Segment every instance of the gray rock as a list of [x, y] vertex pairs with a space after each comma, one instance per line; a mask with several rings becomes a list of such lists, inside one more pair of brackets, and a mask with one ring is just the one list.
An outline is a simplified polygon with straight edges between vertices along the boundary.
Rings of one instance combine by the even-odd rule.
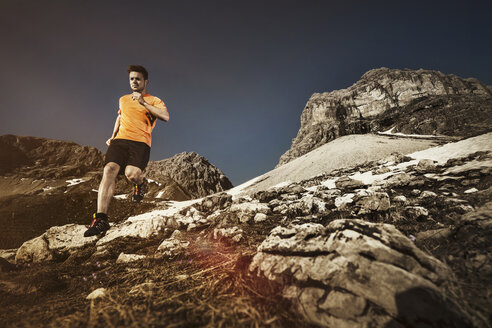
[[393, 197], [393, 202], [402, 204], [406, 204], [407, 203], [407, 199], [406, 197], [402, 195], [398, 195], [398, 196]]
[[250, 266], [250, 270], [263, 274], [269, 279], [284, 285], [284, 297], [291, 299], [308, 322], [326, 327], [380, 327], [392, 324], [398, 325], [394, 318], [411, 326], [418, 326], [422, 321], [431, 326], [463, 327], [472, 325], [468, 315], [455, 303], [448, 298], [442, 286], [449, 279], [454, 279], [451, 270], [443, 263], [419, 250], [414, 244], [391, 225], [370, 223], [362, 220], [335, 220], [326, 226], [309, 223], [287, 227], [276, 227], [260, 246]]
[[219, 210], [224, 209], [231, 205], [232, 201], [232, 196], [226, 193], [218, 193], [204, 198], [200, 204], [194, 205], [202, 212], [210, 213]]
[[363, 182], [358, 180], [352, 179], [348, 177], [343, 177], [337, 180], [336, 179], [335, 184], [338, 189], [345, 190], [351, 190], [364, 187], [365, 185]]
[[419, 196], [419, 198], [423, 199], [426, 198], [433, 198], [437, 197], [437, 194], [431, 191], [423, 191]]
[[423, 207], [419, 206], [407, 206], [405, 209], [405, 214], [410, 218], [416, 220], [424, 220], [428, 218], [429, 214], [428, 210]]
[[108, 294], [107, 290], [104, 288], [98, 288], [90, 293], [86, 298], [88, 300], [93, 300], [106, 297]]
[[234, 204], [230, 207], [230, 211], [234, 213], [238, 216], [240, 223], [246, 223], [253, 219], [257, 213], [269, 214], [271, 211], [268, 205], [263, 203], [246, 202], [244, 203]]
[[[487, 106], [479, 104], [490, 100], [490, 91], [478, 81], [465, 80], [453, 75], [446, 75], [440, 72], [424, 70], [406, 70], [382, 68], [372, 70], [364, 74], [361, 79], [347, 89], [312, 94], [301, 115], [301, 126], [289, 150], [280, 157], [279, 166], [291, 161], [338, 137], [350, 134], [362, 134], [389, 128], [384, 118], [388, 118], [397, 125], [398, 131], [406, 133], [459, 135], [472, 134], [477, 127], [485, 133], [490, 125], [490, 113]], [[467, 131], [460, 120], [452, 118], [465, 116], [474, 122]], [[462, 113], [464, 107], [474, 109], [467, 115]], [[439, 109], [441, 116], [434, 113]], [[481, 105], [482, 111], [476, 110]], [[467, 106], [461, 104], [468, 101]], [[455, 116], [451, 113], [461, 113]], [[408, 114], [412, 115], [410, 120]], [[401, 115], [402, 111], [406, 116]]]
[[150, 161], [146, 169], [146, 176], [157, 181], [165, 180], [169, 177], [180, 185], [190, 195], [194, 198], [204, 197], [208, 195], [227, 190], [232, 188], [232, 184], [222, 171], [213, 165], [205, 158], [193, 152], [188, 153], [184, 152], [170, 158], [158, 161]]
[[424, 173], [435, 172], [436, 170], [436, 166], [434, 161], [429, 159], [423, 159], [419, 161], [415, 168], [416, 171], [420, 173]]
[[95, 243], [98, 237], [96, 236], [86, 238], [83, 235], [87, 228], [83, 225], [70, 224], [62, 226], [56, 226], [49, 229], [42, 235], [31, 240], [25, 242], [17, 251], [15, 259], [16, 263], [37, 262], [49, 261], [61, 256], [65, 256], [74, 252], [85, 245]]
[[0, 250], [0, 258], [2, 258], [9, 261], [11, 260], [15, 260], [16, 252], [17, 254], [17, 249], [4, 249]]
[[183, 252], [189, 246], [189, 242], [187, 241], [183, 241], [179, 239], [178, 235], [175, 235], [162, 241], [162, 242], [158, 247], [158, 248], [156, 252], [157, 255], [170, 256], [175, 256]]
[[143, 259], [147, 258], [146, 257], [145, 255], [131, 254], [126, 254], [122, 252], [118, 257], [116, 261], [116, 263], [128, 263], [137, 261]]
[[391, 172], [391, 171], [392, 170], [387, 167], [383, 166], [383, 167], [373, 170], [372, 173], [374, 175], [378, 175]]
[[213, 232], [213, 235], [214, 239], [219, 239], [223, 238], [228, 239], [236, 243], [240, 242], [243, 238], [242, 233], [243, 235], [243, 230], [239, 228], [236, 226], [228, 228], [215, 228]]
[[408, 185], [413, 178], [412, 176], [406, 173], [399, 173], [394, 175], [393, 175], [388, 178], [383, 182], [383, 186], [387, 188], [391, 188], [395, 187], [404, 186]]
[[254, 218], [254, 222], [257, 223], [258, 223], [262, 222], [266, 220], [268, 216], [266, 214], [262, 213], [257, 213]]
[[387, 211], [390, 207], [390, 200], [388, 194], [384, 192], [376, 192], [374, 193], [370, 193], [366, 196], [364, 196], [357, 200], [356, 206], [360, 207], [358, 214], [364, 214], [377, 211]]

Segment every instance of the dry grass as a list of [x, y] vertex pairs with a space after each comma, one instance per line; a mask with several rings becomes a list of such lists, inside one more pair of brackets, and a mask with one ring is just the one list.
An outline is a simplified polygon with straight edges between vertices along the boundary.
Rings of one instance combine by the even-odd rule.
[[[53, 327], [287, 327], [308, 327], [291, 307], [290, 303], [281, 297], [282, 287], [274, 283], [250, 273], [248, 268], [252, 255], [249, 251], [193, 234], [188, 236], [191, 243], [186, 252], [173, 258], [150, 258], [129, 264], [115, 264], [113, 259], [104, 259], [100, 262], [93, 259], [79, 266], [59, 264], [56, 268], [41, 267], [32, 267], [21, 274], [20, 280], [33, 280], [42, 273], [46, 279], [55, 281], [67, 276], [72, 278], [56, 287], [40, 288], [37, 293], [26, 298], [9, 299], [7, 308], [7, 300], [0, 301], [0, 314], [7, 319], [7, 326], [25, 327], [49, 325]], [[102, 286], [107, 289], [107, 297], [90, 301], [84, 299], [91, 291]], [[14, 308], [18, 314], [11, 313]], [[150, 246], [145, 249], [150, 252]]]

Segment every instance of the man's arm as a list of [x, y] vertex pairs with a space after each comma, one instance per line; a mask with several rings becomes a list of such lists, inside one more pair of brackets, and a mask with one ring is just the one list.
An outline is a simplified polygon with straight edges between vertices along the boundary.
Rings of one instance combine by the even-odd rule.
[[116, 120], [115, 123], [113, 133], [111, 138], [106, 141], [106, 144], [109, 146], [111, 142], [116, 136], [118, 131], [119, 131], [120, 123], [120, 115], [118, 115]]
[[148, 104], [141, 95], [140, 93], [134, 92], [133, 95], [139, 102], [142, 106], [143, 106], [153, 115], [159, 119], [160, 119], [166, 122], [169, 121], [170, 116], [166, 106], [164, 104], [164, 108], [157, 107], [152, 105]]

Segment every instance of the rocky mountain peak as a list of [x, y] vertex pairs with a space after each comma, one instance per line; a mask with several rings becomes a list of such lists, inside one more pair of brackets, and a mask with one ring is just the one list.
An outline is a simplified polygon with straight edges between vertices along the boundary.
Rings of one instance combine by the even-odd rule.
[[232, 184], [222, 171], [213, 165], [204, 157], [194, 152], [182, 152], [170, 158], [157, 161], [151, 161], [146, 170], [146, 175], [153, 180], [160, 181], [168, 177], [170, 177], [186, 190], [192, 198], [201, 197], [217, 192], [224, 191], [232, 188]]
[[11, 173], [15, 171], [20, 173], [25, 177], [41, 178], [60, 177], [75, 175], [81, 175], [98, 168], [102, 166], [103, 162], [103, 155], [97, 148], [86, 146], [81, 146], [73, 142], [28, 136], [2, 135], [0, 138], [0, 174], [4, 174]]
[[340, 136], [351, 134], [361, 134], [395, 128], [394, 132], [425, 134], [440, 134], [466, 137], [490, 131], [492, 112], [492, 94], [490, 88], [473, 78], [463, 79], [455, 75], [442, 73], [438, 71], [382, 68], [367, 71], [358, 82], [345, 89], [312, 94], [301, 115], [301, 127], [289, 150], [281, 156], [278, 167]]

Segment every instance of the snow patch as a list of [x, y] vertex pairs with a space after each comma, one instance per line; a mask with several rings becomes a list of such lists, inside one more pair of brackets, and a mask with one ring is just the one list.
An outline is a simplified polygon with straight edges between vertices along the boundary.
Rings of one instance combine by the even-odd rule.
[[128, 197], [128, 195], [126, 194], [121, 194], [119, 195], [112, 196], [116, 199], [127, 199]]
[[352, 203], [353, 201], [353, 196], [354, 198], [355, 194], [351, 193], [340, 196], [335, 199], [335, 206], [338, 208], [345, 204]]
[[85, 182], [85, 180], [80, 178], [75, 178], [77, 179], [66, 180], [67, 184], [68, 183], [67, 187], [72, 186], [79, 184], [83, 182]]
[[406, 134], [399, 132], [391, 132], [396, 128], [395, 127], [383, 132], [377, 132], [377, 134], [381, 135], [398, 136], [402, 137], [421, 138], [444, 138], [441, 136], [434, 135], [430, 135], [410, 134]]
[[443, 164], [452, 158], [458, 158], [467, 156], [470, 154], [481, 151], [492, 151], [492, 132], [452, 143], [450, 143], [440, 146], [430, 148], [410, 154], [409, 156], [417, 160], [426, 159], [430, 159], [438, 162], [438, 164]]
[[156, 198], [161, 198], [164, 192], [165, 191], [161, 191], [157, 194]]
[[330, 189], [336, 189], [336, 185], [335, 184], [336, 180], [338, 180], [338, 178], [334, 179], [328, 179], [322, 182], [321, 181], [321, 185], [326, 187]]
[[316, 184], [315, 186], [307, 187], [304, 189], [311, 192], [316, 192], [318, 190], [318, 186]]
[[163, 185], [159, 182], [152, 179], [146, 178], [146, 180], [150, 183], [154, 183], [160, 186], [161, 186]]
[[349, 177], [349, 178], [363, 182], [366, 185], [370, 185], [377, 181], [380, 181], [385, 179], [390, 176], [395, 174], [396, 172], [393, 171], [381, 174], [375, 175], [372, 174], [372, 171], [368, 171], [363, 173], [358, 172], [350, 176]]
[[186, 207], [190, 206], [203, 200], [203, 198], [196, 199], [185, 201], [177, 202], [179, 201], [172, 201], [168, 203], [171, 205], [169, 208], [162, 210], [156, 210], [128, 218], [126, 221], [131, 222], [146, 220], [150, 220], [157, 217], [170, 217], [177, 213]]

